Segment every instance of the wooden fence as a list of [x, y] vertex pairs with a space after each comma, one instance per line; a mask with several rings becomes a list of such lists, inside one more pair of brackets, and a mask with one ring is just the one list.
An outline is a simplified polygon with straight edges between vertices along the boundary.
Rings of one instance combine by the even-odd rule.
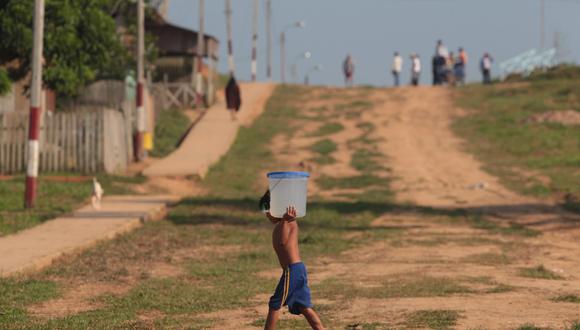
[[[197, 97], [194, 84], [193, 86], [190, 82], [163, 82], [150, 84], [149, 88], [154, 99], [156, 110], [162, 110], [175, 108], [180, 109], [191, 109], [199, 106], [197, 103]], [[202, 103], [203, 106], [211, 105], [215, 100], [215, 88], [211, 85], [207, 85], [207, 79], [204, 78], [203, 98]]]
[[157, 83], [152, 85], [152, 93], [154, 96], [156, 104], [156, 109], [169, 109], [174, 108], [181, 109], [196, 108], [196, 93], [194, 88], [190, 83], [176, 82], [174, 83]]
[[[72, 172], [93, 173], [103, 171], [110, 173], [119, 172], [125, 169], [131, 158], [132, 149], [131, 126], [127, 117], [123, 112], [107, 109], [80, 112], [44, 113], [42, 118], [40, 130], [40, 172]], [[0, 114], [0, 174], [22, 173], [26, 170], [27, 156], [28, 114], [19, 112]]]

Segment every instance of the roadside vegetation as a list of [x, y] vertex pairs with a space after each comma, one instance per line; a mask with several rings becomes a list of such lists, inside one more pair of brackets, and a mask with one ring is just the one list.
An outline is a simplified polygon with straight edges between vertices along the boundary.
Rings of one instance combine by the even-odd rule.
[[[268, 102], [266, 111], [248, 128], [242, 127], [231, 149], [200, 183], [209, 193], [185, 199], [170, 211], [166, 221], [145, 223], [141, 228], [75, 256], [67, 256], [40, 273], [0, 279], [0, 328], [58, 329], [69, 328], [208, 328], [263, 327], [267, 301], [281, 272], [270, 242], [272, 226], [258, 209], [258, 200], [267, 187], [266, 172], [282, 168], [299, 168], [299, 162], [331, 149], [327, 154], [331, 156], [352, 145], [351, 154], [367, 160], [360, 163], [351, 158], [337, 157], [335, 164], [319, 164], [311, 170], [311, 187], [317, 192], [309, 196], [307, 217], [300, 219], [301, 257], [309, 268], [313, 300], [327, 327], [334, 329], [377, 329], [410, 328], [450, 329], [461, 324], [481, 301], [503, 303], [511, 293], [535, 299], [537, 304], [547, 303], [565, 307], [574, 299], [549, 290], [537, 296], [537, 285], [528, 287], [521, 281], [545, 281], [539, 277], [522, 278], [519, 271], [542, 263], [531, 263], [530, 255], [543, 256], [538, 245], [531, 245], [538, 234], [519, 227], [494, 223], [461, 210], [450, 210], [395, 203], [390, 187], [393, 178], [375, 144], [372, 125], [367, 124], [364, 112], [355, 117], [353, 108], [347, 111], [340, 104], [361, 105], [360, 111], [369, 111], [363, 100], [369, 89], [352, 89], [350, 97], [328, 89], [280, 85]], [[315, 134], [324, 125], [322, 117], [355, 120], [359, 128], [350, 140], [335, 139], [344, 130]], [[310, 140], [298, 151], [303, 158], [280, 154], [273, 142], [281, 134], [285, 141]], [[340, 95], [337, 106], [309, 109], [303, 106], [307, 100], [326, 98], [333, 93]], [[279, 329], [307, 328], [305, 319], [283, 315]], [[326, 171], [325, 166], [347, 166], [358, 175], [340, 175]], [[313, 148], [320, 141], [331, 141], [335, 148]], [[301, 129], [315, 115], [322, 115], [307, 131]], [[441, 301], [456, 303], [454, 307], [440, 306]], [[404, 308], [392, 307], [404, 299]], [[554, 272], [546, 265], [540, 273]]]
[[[24, 209], [24, 176], [20, 175], [12, 177], [7, 177], [0, 180], [0, 236], [11, 234], [21, 230], [26, 229], [48, 220], [70, 212], [76, 208], [89, 201], [92, 193], [92, 176], [53, 173], [39, 176], [37, 203], [35, 209]], [[130, 185], [141, 183], [145, 180], [142, 176], [132, 177], [106, 175], [96, 175], [106, 194], [122, 194], [131, 193]]]
[[580, 120], [580, 68], [565, 65], [543, 73], [534, 73], [531, 78], [510, 83], [502, 83], [491, 86], [471, 85], [459, 90], [457, 96], [458, 105], [467, 110], [467, 115], [457, 120], [454, 126], [456, 131], [468, 141], [467, 148], [482, 161], [491, 173], [500, 177], [510, 189], [526, 194], [537, 196], [553, 196], [562, 201], [569, 209], [579, 211], [580, 189]]
[[154, 148], [150, 154], [154, 157], [162, 157], [166, 156], [176, 149], [178, 144], [187, 132], [191, 124], [190, 119], [186, 116], [182, 110], [176, 109], [161, 110], [156, 120], [154, 139]]

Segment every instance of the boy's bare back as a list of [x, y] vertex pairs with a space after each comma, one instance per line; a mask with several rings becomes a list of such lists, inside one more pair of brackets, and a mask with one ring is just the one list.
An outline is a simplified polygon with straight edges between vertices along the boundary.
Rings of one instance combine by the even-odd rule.
[[278, 257], [283, 272], [274, 294], [270, 299], [268, 316], [266, 321], [265, 328], [269, 330], [275, 329], [279, 316], [279, 310], [282, 306], [287, 305], [291, 314], [303, 314], [313, 329], [324, 329], [319, 317], [312, 308], [310, 293], [308, 286], [307, 273], [305, 265], [301, 262], [299, 253], [298, 240], [298, 233], [299, 229], [296, 219], [296, 210], [293, 206], [289, 206], [282, 218], [276, 218], [267, 213], [267, 217], [275, 225], [272, 236], [272, 241], [273, 247]]
[[273, 230], [272, 237], [272, 241], [273, 247], [278, 257], [281, 267], [285, 269], [290, 265], [301, 261], [300, 258], [298, 243], [298, 234], [299, 228], [296, 220], [291, 220], [289, 221], [283, 218], [278, 220]]

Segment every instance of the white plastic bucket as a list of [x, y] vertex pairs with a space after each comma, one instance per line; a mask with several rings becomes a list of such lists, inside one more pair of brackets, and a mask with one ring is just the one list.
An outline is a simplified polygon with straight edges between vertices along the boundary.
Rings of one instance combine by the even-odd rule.
[[311, 175], [306, 172], [273, 172], [266, 174], [269, 180], [270, 200], [270, 212], [273, 217], [282, 217], [285, 213], [287, 207], [294, 206], [296, 210], [297, 218], [306, 216], [307, 188], [308, 177]]

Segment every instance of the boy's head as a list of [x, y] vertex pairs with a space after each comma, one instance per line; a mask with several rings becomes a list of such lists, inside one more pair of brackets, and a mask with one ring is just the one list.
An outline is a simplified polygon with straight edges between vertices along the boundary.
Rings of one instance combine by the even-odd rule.
[[268, 189], [260, 199], [259, 204], [259, 206], [260, 210], [264, 213], [268, 212], [270, 209], [270, 192]]

